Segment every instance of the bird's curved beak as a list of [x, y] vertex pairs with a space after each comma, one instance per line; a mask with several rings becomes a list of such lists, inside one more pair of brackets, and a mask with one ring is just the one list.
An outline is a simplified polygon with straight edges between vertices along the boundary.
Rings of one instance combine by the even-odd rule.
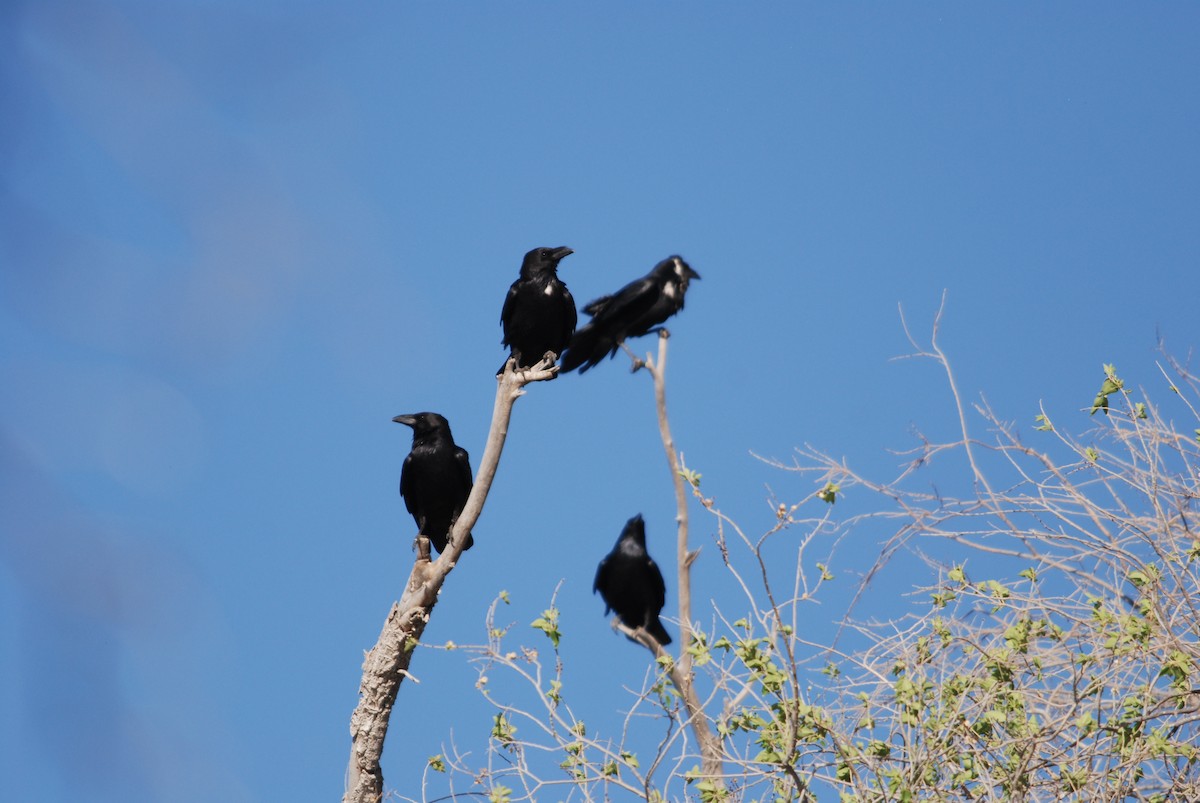
[[391, 419], [393, 422], [403, 424], [411, 427], [415, 425], [416, 421], [415, 416], [403, 414], [405, 415], [397, 415]]
[[674, 256], [668, 259], [673, 260], [676, 264], [676, 273], [682, 271], [682, 275], [690, 280], [693, 279], [699, 280], [701, 277], [696, 271], [692, 269], [690, 265], [679, 256]]
[[565, 246], [555, 249], [550, 255], [557, 261], [562, 259], [574, 253], [573, 249]]

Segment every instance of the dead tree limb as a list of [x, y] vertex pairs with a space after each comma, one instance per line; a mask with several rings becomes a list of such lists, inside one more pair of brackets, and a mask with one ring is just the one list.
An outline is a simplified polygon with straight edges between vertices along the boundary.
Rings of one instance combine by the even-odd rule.
[[[689, 550], [688, 491], [670, 429], [666, 403], [665, 372], [669, 331], [660, 328], [657, 358], [650, 356], [635, 362], [634, 370], [644, 366], [653, 378], [659, 429], [672, 478], [676, 501], [679, 622], [680, 626], [679, 655], [669, 665], [669, 676], [681, 695], [688, 717], [687, 723], [697, 741], [701, 757], [702, 774], [719, 788], [724, 788], [721, 742], [711, 729], [694, 684], [693, 659], [688, 649], [692, 640], [690, 568], [697, 554]], [[627, 634], [652, 651], [657, 659], [666, 654], [663, 648], [641, 628]]]
[[380, 760], [391, 714], [401, 685], [444, 582], [462, 553], [466, 535], [471, 532], [482, 510], [496, 472], [505, 441], [514, 403], [524, 392], [523, 387], [531, 382], [552, 379], [558, 371], [551, 361], [545, 359], [529, 369], [517, 370], [511, 358], [499, 380], [489, 434], [471, 493], [450, 534], [450, 543], [436, 561], [430, 561], [428, 540], [423, 537], [401, 600], [393, 605], [377, 643], [365, 656], [359, 702], [351, 717], [350, 726], [352, 744], [343, 803], [379, 803], [383, 793], [383, 778]]

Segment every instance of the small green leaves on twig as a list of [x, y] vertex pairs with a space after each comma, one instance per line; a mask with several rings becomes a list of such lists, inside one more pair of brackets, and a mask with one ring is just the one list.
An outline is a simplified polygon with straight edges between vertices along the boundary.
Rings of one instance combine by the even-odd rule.
[[1159, 580], [1161, 576], [1161, 570], [1154, 564], [1148, 564], [1142, 569], [1137, 569], [1130, 572], [1128, 576], [1129, 582], [1139, 589], [1141, 589]]
[[1184, 653], [1178, 650], [1172, 650], [1157, 677], [1168, 677], [1171, 686], [1180, 692], [1186, 694], [1192, 685], [1190, 678], [1194, 670], [1194, 666], [1190, 658]]
[[427, 765], [436, 772], [445, 773], [446, 769], [443, 756], [440, 753], [429, 757], [427, 760]]
[[836, 495], [840, 490], [840, 486], [832, 482], [828, 482], [825, 487], [816, 494], [817, 498], [829, 504], [834, 504], [836, 501]]
[[678, 474], [694, 489], [699, 490], [702, 474], [693, 470], [683, 467], [678, 470]]
[[957, 598], [957, 594], [951, 590], [947, 589], [945, 590], [931, 593], [931, 597], [934, 607], [938, 609], [944, 608], [947, 604]]
[[1035, 427], [1036, 431], [1053, 431], [1053, 426], [1049, 418], [1045, 414], [1040, 414], [1035, 417], [1035, 422], [1039, 425]]
[[1104, 364], [1104, 369], [1106, 376], [1101, 388], [1093, 402], [1090, 415], [1094, 415], [1097, 410], [1103, 410], [1107, 416], [1109, 408], [1109, 396], [1123, 389], [1124, 382], [1116, 374], [1114, 365]]
[[504, 713], [497, 713], [494, 718], [491, 736], [505, 746], [511, 746], [515, 740], [515, 735], [517, 728], [511, 725]]
[[686, 652], [694, 657], [694, 665], [698, 667], [707, 664], [711, 659], [711, 654], [707, 642], [707, 637], [702, 631], [694, 630], [691, 634], [691, 644], [687, 647]]
[[541, 631], [546, 634], [551, 641], [554, 648], [557, 649], [559, 645], [561, 634], [558, 628], [558, 619], [559, 613], [556, 607], [551, 607], [543, 611], [541, 616], [533, 621], [530, 626]]

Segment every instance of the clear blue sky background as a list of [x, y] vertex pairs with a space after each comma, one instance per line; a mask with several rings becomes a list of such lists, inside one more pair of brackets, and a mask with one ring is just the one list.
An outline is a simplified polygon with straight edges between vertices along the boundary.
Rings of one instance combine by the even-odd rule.
[[[1157, 389], [1156, 334], [1179, 355], [1200, 342], [1200, 8], [1187, 4], [434, 3], [8, 2], [0, 10], [0, 799], [11, 800], [307, 801], [340, 796], [361, 664], [409, 570], [413, 528], [395, 489], [410, 433], [388, 419], [401, 412], [440, 410], [478, 464], [493, 400], [501, 302], [527, 248], [565, 244], [575, 249], [560, 271], [581, 305], [679, 252], [702, 274], [673, 330], [669, 388], [677, 442], [721, 507], [755, 533], [771, 524], [766, 485], [788, 502], [813, 493], [811, 481], [757, 462], [808, 442], [881, 477], [893, 471], [915, 425], [935, 437], [953, 434], [950, 399], [932, 365], [888, 360], [906, 351], [897, 304], [924, 335], [944, 289], [949, 291], [942, 338], [969, 398], [983, 392], [1002, 415], [1030, 428], [1039, 401], [1079, 424], [1109, 361], [1130, 381]], [[560, 582], [570, 686], [604, 723], [643, 676], [646, 654], [611, 632], [591, 588], [593, 569], [631, 514], [646, 514], [651, 548], [672, 575], [672, 499], [645, 375], [629, 376], [625, 359], [533, 388], [518, 405], [498, 478], [469, 553], [450, 579], [426, 636], [432, 641], [481, 642], [486, 604], [502, 588], [514, 597], [502, 616], [524, 633]], [[388, 785], [414, 795], [423, 763], [451, 734], [472, 745], [490, 724], [460, 653], [421, 652], [385, 757]], [[710, 545], [697, 565], [697, 585], [720, 597], [728, 583]], [[895, 597], [919, 577], [884, 573], [877, 590]], [[831, 628], [837, 605], [812, 608], [816, 636]], [[869, 557], [886, 532], [863, 532], [853, 551]], [[869, 501], [849, 495], [836, 509], [847, 516]], [[697, 516], [696, 543], [709, 543], [713, 525]], [[852, 582], [851, 554], [833, 569]]]

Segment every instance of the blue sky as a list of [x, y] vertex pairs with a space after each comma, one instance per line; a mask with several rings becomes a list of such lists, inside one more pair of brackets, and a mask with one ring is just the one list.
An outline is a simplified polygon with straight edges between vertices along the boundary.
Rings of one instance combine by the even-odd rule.
[[[410, 432], [389, 422], [398, 412], [441, 411], [478, 465], [493, 400], [502, 298], [529, 247], [570, 245], [560, 273], [581, 305], [679, 252], [702, 274], [672, 332], [669, 387], [676, 441], [722, 508], [754, 532], [771, 525], [766, 489], [795, 502], [816, 490], [806, 478], [768, 468], [750, 453], [784, 459], [805, 442], [887, 476], [917, 427], [937, 438], [954, 432], [950, 399], [932, 365], [888, 359], [907, 351], [897, 305], [922, 336], [946, 290], [942, 339], [965, 393], [1030, 428], [1040, 400], [1066, 417], [1089, 403], [1109, 361], [1131, 382], [1157, 388], [1156, 337], [1180, 357], [1199, 342], [1200, 244], [1200, 9], [1186, 4], [724, 4], [16, 2], [0, 11], [0, 466], [0, 798], [19, 800], [303, 801], [340, 795], [361, 662], [409, 571], [412, 525], [395, 490]], [[486, 605], [503, 588], [514, 597], [505, 614], [523, 631], [559, 585], [572, 683], [608, 717], [643, 676], [647, 656], [611, 632], [590, 587], [595, 565], [633, 513], [645, 514], [652, 554], [671, 566], [673, 505], [646, 376], [630, 376], [625, 360], [532, 388], [518, 404], [493, 494], [426, 634], [429, 641], [481, 642]], [[397, 717], [420, 725], [390, 740], [384, 769], [390, 786], [415, 795], [423, 762], [451, 733], [469, 744], [490, 723], [461, 654], [423, 651]], [[697, 586], [720, 598], [729, 584], [710, 546], [697, 565]], [[914, 577], [884, 573], [874, 590], [895, 598]], [[814, 636], [832, 630], [833, 604], [814, 608]], [[886, 533], [864, 532], [854, 551], [867, 556]], [[711, 542], [712, 524], [696, 516], [696, 543]]]

